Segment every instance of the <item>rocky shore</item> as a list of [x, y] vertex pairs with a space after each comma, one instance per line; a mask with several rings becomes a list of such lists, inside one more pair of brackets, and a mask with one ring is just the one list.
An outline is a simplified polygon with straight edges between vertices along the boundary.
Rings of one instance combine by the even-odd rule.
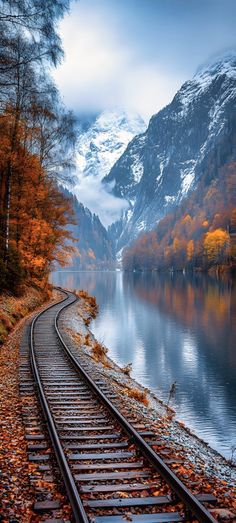
[[203, 441], [196, 436], [186, 427], [175, 419], [175, 412], [160, 401], [152, 391], [146, 389], [130, 376], [127, 368], [122, 369], [113, 361], [109, 357], [109, 350], [95, 339], [89, 327], [90, 322], [97, 312], [96, 308], [88, 295], [83, 292], [79, 294], [79, 301], [63, 312], [60, 318], [60, 328], [66, 341], [75, 356], [79, 358], [83, 364], [89, 365], [90, 373], [100, 374], [103, 381], [107, 381], [114, 391], [126, 409], [128, 405], [147, 429], [155, 430], [170, 461], [173, 456], [177, 457], [179, 462], [171, 466], [186, 484], [191, 484], [193, 480], [201, 485], [202, 491], [214, 492], [218, 499], [220, 498], [223, 506], [227, 508], [226, 513], [216, 514], [222, 521], [236, 521], [235, 483], [236, 477], [236, 467], [211, 448]]
[[[114, 391], [114, 402], [125, 415], [130, 412], [142, 429], [154, 431], [159, 443], [154, 448], [185, 484], [195, 493], [211, 493], [217, 497], [217, 509], [212, 509], [213, 515], [220, 521], [236, 522], [236, 500], [235, 493], [236, 468], [194, 435], [182, 424], [175, 420], [175, 412], [168, 408], [151, 392], [135, 381], [129, 374], [130, 368], [122, 369], [109, 358], [109, 351], [95, 339], [89, 327], [91, 321], [98, 312], [96, 300], [82, 291], [79, 295], [79, 301], [62, 312], [59, 322], [61, 332], [73, 354], [87, 367], [92, 378], [98, 377]], [[19, 389], [19, 346], [25, 324], [35, 312], [19, 322], [1, 349], [0, 358], [1, 429], [0, 434], [0, 455], [2, 471], [0, 475], [0, 522], [5, 523], [39, 521], [32, 513], [34, 494], [29, 481], [31, 470], [27, 455], [21, 400]], [[61, 296], [55, 291], [52, 302], [57, 301]]]

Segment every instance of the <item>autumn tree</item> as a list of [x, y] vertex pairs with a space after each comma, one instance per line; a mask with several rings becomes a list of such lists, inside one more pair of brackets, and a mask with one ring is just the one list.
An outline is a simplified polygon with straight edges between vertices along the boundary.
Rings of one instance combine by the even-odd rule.
[[204, 251], [210, 264], [219, 264], [223, 262], [226, 258], [227, 254], [229, 254], [229, 250], [230, 238], [228, 232], [221, 229], [215, 229], [217, 230], [207, 232], [205, 236], [204, 243]]
[[[48, 64], [56, 65], [62, 58], [63, 52], [57, 30], [58, 21], [69, 8], [69, 0], [6, 0], [0, 2], [0, 139], [0, 258], [2, 273], [2, 288], [9, 277], [14, 264], [17, 274], [33, 274], [27, 259], [31, 257], [31, 265], [39, 266], [42, 279], [48, 272], [53, 257], [58, 258], [57, 242], [55, 238], [66, 237], [66, 231], [62, 232], [70, 218], [69, 208], [56, 198], [51, 197], [56, 192], [55, 181], [61, 180], [70, 170], [73, 165], [73, 154], [76, 135], [75, 120], [72, 114], [63, 107], [56, 89], [48, 75]], [[50, 216], [45, 217], [41, 206], [43, 196], [44, 208], [50, 209], [50, 215], [58, 218], [53, 222], [54, 236], [50, 227]], [[24, 241], [30, 245], [38, 235], [38, 248], [31, 248], [24, 250]], [[56, 234], [58, 224], [61, 224], [61, 232]], [[50, 183], [54, 184], [53, 191], [49, 190]], [[33, 200], [34, 210], [31, 204]]]
[[146, 270], [154, 267], [159, 270], [173, 269], [177, 270], [188, 269], [202, 269], [206, 270], [212, 266], [220, 264], [229, 267], [235, 267], [236, 255], [236, 163], [230, 162], [220, 168], [216, 178], [212, 178], [209, 184], [208, 173], [203, 177], [195, 191], [172, 213], [162, 219], [155, 230], [139, 237], [124, 253], [123, 262], [124, 268], [128, 270], [133, 269]]

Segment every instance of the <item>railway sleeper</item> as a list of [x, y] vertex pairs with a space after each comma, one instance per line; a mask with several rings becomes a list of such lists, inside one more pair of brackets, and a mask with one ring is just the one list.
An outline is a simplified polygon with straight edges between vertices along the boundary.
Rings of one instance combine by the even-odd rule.
[[[106, 380], [101, 380], [100, 396], [91, 382], [88, 388], [84, 387], [89, 379], [80, 378], [65, 351], [59, 333], [54, 331], [55, 312], [60, 312], [64, 307], [63, 303], [55, 309], [51, 308], [47, 313], [48, 323], [45, 324], [43, 316], [39, 317], [34, 335], [34, 340], [37, 346], [37, 358], [39, 370], [51, 411], [54, 415], [59, 438], [63, 441], [66, 457], [75, 481], [79, 483], [79, 490], [80, 494], [103, 493], [112, 493], [126, 490], [131, 493], [150, 490], [160, 484], [166, 495], [166, 489], [170, 490], [165, 481], [151, 464], [150, 469], [145, 469], [145, 463], [140, 459], [142, 453], [136, 449], [129, 458], [137, 461], [122, 461], [116, 456], [121, 452], [122, 458], [134, 448], [136, 439], [139, 447], [139, 440], [137, 434], [121, 420], [120, 412], [114, 416], [129, 434], [133, 434], [133, 438], [123, 440], [123, 430], [114, 437], [115, 431], [117, 427], [113, 425], [114, 417], [101, 416], [83, 419], [79, 418], [79, 414], [99, 411], [105, 399], [101, 394], [105, 394], [108, 399], [118, 399], [117, 394], [106, 385]], [[151, 496], [128, 498], [121, 498], [118, 493], [118, 498], [110, 500], [92, 499], [83, 501], [88, 509], [115, 509], [114, 514], [96, 515], [92, 517], [93, 523], [124, 523], [124, 519], [139, 523], [161, 523], [175, 521], [184, 521], [185, 517], [177, 512], [164, 512], [156, 514], [150, 513], [139, 514], [140, 509], [130, 515], [125, 513], [118, 515], [116, 511], [120, 508], [153, 506], [173, 503], [169, 496]], [[155, 433], [137, 417], [133, 417], [130, 421], [136, 431], [143, 437], [151, 438], [148, 442], [151, 447], [164, 446]], [[93, 379], [98, 382], [99, 373], [94, 373], [92, 366], [83, 360], [83, 368], [93, 375]], [[63, 382], [63, 387], [55, 389], [55, 384], [62, 378]], [[68, 294], [66, 305], [75, 302], [74, 298]], [[104, 444], [105, 436], [108, 436], [114, 440]], [[43, 454], [34, 454], [33, 459], [41, 459]], [[161, 449], [163, 455], [167, 454], [170, 463], [169, 451]], [[99, 443], [94, 443], [93, 438], [99, 438]], [[81, 437], [84, 444], [76, 443]], [[71, 386], [64, 386], [72, 379]], [[111, 459], [119, 459], [119, 462], [111, 462]], [[86, 465], [86, 460], [85, 456], [90, 456], [86, 459], [91, 462]], [[126, 449], [117, 452], [112, 449]], [[77, 355], [74, 359], [81, 363]], [[30, 444], [37, 449], [39, 445]], [[52, 352], [46, 352], [49, 346]], [[118, 401], [113, 402], [119, 408]], [[96, 463], [101, 459], [104, 463]], [[83, 376], [83, 369], [79, 369]], [[56, 377], [60, 372], [60, 379]], [[70, 453], [71, 450], [80, 451]], [[117, 457], [109, 458], [113, 454]], [[104, 458], [98, 457], [105, 454]], [[154, 458], [153, 463], [157, 465]]]

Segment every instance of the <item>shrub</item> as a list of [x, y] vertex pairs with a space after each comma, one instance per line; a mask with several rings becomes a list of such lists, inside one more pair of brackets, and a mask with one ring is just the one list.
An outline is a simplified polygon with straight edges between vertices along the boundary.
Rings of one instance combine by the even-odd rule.
[[92, 354], [95, 360], [104, 364], [108, 363], [107, 362], [107, 360], [106, 355], [108, 351], [106, 347], [105, 347], [101, 344], [99, 342], [95, 341], [92, 350]]
[[85, 343], [84, 341], [85, 345], [89, 346], [90, 344], [90, 335], [88, 334], [86, 334], [85, 339]]
[[132, 370], [132, 363], [129, 363], [122, 368], [121, 369], [123, 373], [129, 376], [130, 376], [130, 374]]
[[125, 389], [125, 391], [129, 397], [130, 397], [142, 403], [147, 406], [148, 406], [149, 402], [147, 397], [147, 393], [146, 390], [142, 391], [141, 391], [137, 389]]
[[90, 296], [85, 290], [81, 290], [81, 291], [75, 293], [78, 297], [84, 299], [87, 306], [87, 308], [91, 317], [91, 318], [95, 318], [98, 312], [98, 305], [94, 296]]

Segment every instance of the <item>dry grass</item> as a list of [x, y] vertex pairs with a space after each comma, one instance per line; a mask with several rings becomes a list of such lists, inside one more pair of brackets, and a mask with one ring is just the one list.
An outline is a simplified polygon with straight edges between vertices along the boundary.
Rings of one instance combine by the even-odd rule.
[[73, 291], [76, 296], [82, 299], [86, 299], [88, 295], [88, 293], [84, 290], [77, 291], [75, 290]]
[[90, 344], [90, 335], [88, 334], [86, 334], [84, 344], [87, 346], [91, 345]]
[[108, 351], [108, 349], [101, 344], [99, 342], [95, 341], [92, 348], [92, 355], [95, 360], [104, 364], [105, 365], [107, 365], [107, 359], [106, 355]]
[[129, 363], [122, 368], [121, 369], [124, 374], [128, 376], [130, 376], [130, 374], [132, 371], [132, 363]]
[[81, 291], [75, 293], [77, 297], [78, 297], [84, 300], [85, 304], [84, 304], [86, 312], [88, 312], [88, 313], [91, 318], [95, 318], [98, 313], [98, 305], [94, 296], [90, 296], [85, 290], [81, 290]]
[[142, 391], [138, 390], [140, 389], [125, 389], [124, 391], [129, 397], [134, 399], [142, 403], [146, 406], [148, 406], [149, 402], [147, 397], [147, 393], [146, 390]]
[[67, 328], [69, 329], [66, 329], [72, 337], [76, 343], [80, 346], [81, 346], [81, 334], [77, 332], [74, 331], [74, 330]]
[[26, 288], [23, 295], [19, 297], [12, 296], [5, 294], [0, 297], [0, 345], [4, 342], [7, 336], [19, 320], [44, 302], [47, 296], [41, 291], [37, 290], [34, 288]]
[[165, 421], [169, 421], [173, 420], [173, 419], [175, 416], [175, 412], [171, 410], [171, 412], [168, 408], [168, 412], [164, 417], [163, 415], [163, 420]]

